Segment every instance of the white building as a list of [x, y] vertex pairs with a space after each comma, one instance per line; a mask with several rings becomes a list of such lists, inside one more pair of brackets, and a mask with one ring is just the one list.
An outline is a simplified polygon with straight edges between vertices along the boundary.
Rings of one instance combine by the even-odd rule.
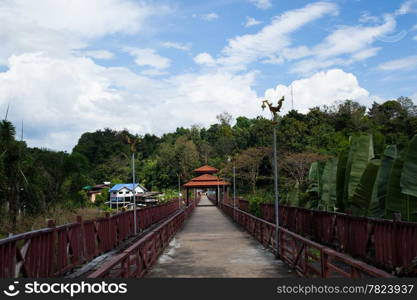
[[[126, 184], [117, 184], [114, 186], [109, 190], [110, 194], [110, 206], [113, 206], [113, 204], [119, 206], [119, 205], [123, 206], [132, 202], [133, 202], [133, 185], [132, 183], [128, 183]], [[138, 195], [142, 194], [148, 191], [147, 190], [147, 189], [139, 184], [135, 184], [135, 194]]]

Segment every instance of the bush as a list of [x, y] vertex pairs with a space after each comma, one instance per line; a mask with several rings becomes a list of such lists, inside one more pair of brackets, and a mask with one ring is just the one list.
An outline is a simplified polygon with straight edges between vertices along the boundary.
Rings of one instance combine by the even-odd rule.
[[258, 217], [262, 216], [261, 215], [261, 211], [260, 204], [265, 203], [274, 203], [274, 198], [275, 200], [274, 194], [273, 192], [265, 190], [260, 190], [255, 193], [249, 194], [245, 196], [245, 199], [247, 199], [249, 203], [249, 207], [250, 213]]

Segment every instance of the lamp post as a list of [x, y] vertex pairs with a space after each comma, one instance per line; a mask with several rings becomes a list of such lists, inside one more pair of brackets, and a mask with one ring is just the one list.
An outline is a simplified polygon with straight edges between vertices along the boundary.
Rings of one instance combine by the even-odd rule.
[[138, 141], [138, 139], [132, 138], [132, 139], [128, 136], [126, 136], [126, 142], [131, 146], [132, 158], [132, 188], [133, 200], [133, 204], [134, 228], [134, 233], [136, 236], [137, 232], [137, 214], [136, 199], [135, 180], [135, 159], [136, 145]]
[[276, 251], [275, 255], [277, 259], [280, 257], [279, 250], [280, 250], [279, 227], [279, 201], [278, 178], [277, 156], [276, 141], [276, 127], [278, 123], [278, 113], [282, 106], [284, 100], [283, 96], [278, 102], [278, 106], [274, 106], [267, 100], [262, 101], [262, 109], [265, 109], [267, 105], [269, 109], [272, 114], [273, 134], [273, 163], [274, 179], [275, 201], [275, 222], [276, 226], [275, 229]]
[[[233, 159], [233, 217], [234, 221], [236, 218], [235, 218], [236, 200], [236, 179], [235, 181], [236, 174], [235, 170], [236, 172], [235, 163]], [[228, 159], [229, 164], [232, 160], [230, 156], [229, 155]]]
[[137, 212], [136, 201], [135, 178], [135, 154], [136, 153], [132, 152], [132, 177], [133, 181], [132, 184], [132, 188], [134, 208], [134, 225], [135, 223], [134, 229], [134, 233], [136, 236], [137, 232]]
[[180, 183], [181, 185], [180, 176], [182, 174], [178, 173], [177, 172], [178, 180], [178, 194], [179, 204], [180, 206], [182, 196], [181, 193], [181, 187]]

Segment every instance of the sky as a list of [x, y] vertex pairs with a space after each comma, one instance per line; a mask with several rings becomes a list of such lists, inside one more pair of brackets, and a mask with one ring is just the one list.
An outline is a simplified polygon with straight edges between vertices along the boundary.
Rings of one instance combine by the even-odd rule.
[[286, 97], [282, 114], [293, 108], [304, 113], [311, 107], [333, 104], [346, 99], [353, 99], [366, 106], [405, 95], [417, 102], [417, 0], [338, 0], [334, 1], [268, 0], [170, 0], [143, 1], [139, 0], [0, 0], [0, 113], [3, 119], [9, 106], [7, 118], [15, 124], [19, 138], [23, 121], [25, 140], [29, 146], [71, 151], [82, 133], [105, 128], [126, 129], [141, 136], [147, 133], [159, 135], [172, 131], [181, 126], [188, 127], [194, 125], [206, 127], [215, 122], [218, 114], [227, 112], [234, 116], [269, 116], [261, 107], [261, 100], [266, 99], [275, 102], [282, 96]]

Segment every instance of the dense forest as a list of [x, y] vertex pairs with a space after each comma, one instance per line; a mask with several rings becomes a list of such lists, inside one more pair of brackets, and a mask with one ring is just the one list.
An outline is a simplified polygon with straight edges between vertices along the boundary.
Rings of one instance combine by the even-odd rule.
[[[126, 130], [116, 131], [108, 128], [83, 134], [71, 153], [29, 147], [16, 136], [15, 125], [4, 119], [0, 124], [0, 213], [2, 220], [14, 224], [19, 215], [38, 215], [55, 206], [75, 207], [88, 205], [86, 196], [81, 187], [109, 181], [114, 183], [131, 181], [130, 162], [130, 147], [126, 142], [126, 136], [138, 139], [136, 161], [138, 181], [150, 190], [176, 189], [179, 180], [183, 183], [193, 176], [192, 170], [203, 164], [210, 164], [220, 169], [223, 177], [231, 180], [232, 166], [236, 166], [237, 193], [258, 202], [272, 200], [272, 125], [270, 120], [260, 117], [251, 119], [241, 116], [234, 119], [226, 112], [217, 116], [218, 122], [206, 128], [195, 126], [188, 128], [177, 128], [175, 132], [165, 134], [160, 137], [151, 134], [133, 135]], [[300, 205], [314, 207], [311, 203], [318, 200], [309, 191], [313, 182], [309, 171], [313, 162], [324, 162], [338, 156], [350, 148], [350, 137], [364, 133], [372, 135], [375, 156], [382, 156], [388, 145], [395, 145], [398, 152], [408, 147], [411, 139], [417, 132], [417, 107], [409, 98], [402, 97], [381, 104], [375, 103], [368, 109], [356, 102], [348, 100], [329, 106], [311, 108], [306, 114], [292, 110], [280, 118], [277, 130], [279, 181], [282, 200], [286, 202], [297, 185], [297, 200]]]

